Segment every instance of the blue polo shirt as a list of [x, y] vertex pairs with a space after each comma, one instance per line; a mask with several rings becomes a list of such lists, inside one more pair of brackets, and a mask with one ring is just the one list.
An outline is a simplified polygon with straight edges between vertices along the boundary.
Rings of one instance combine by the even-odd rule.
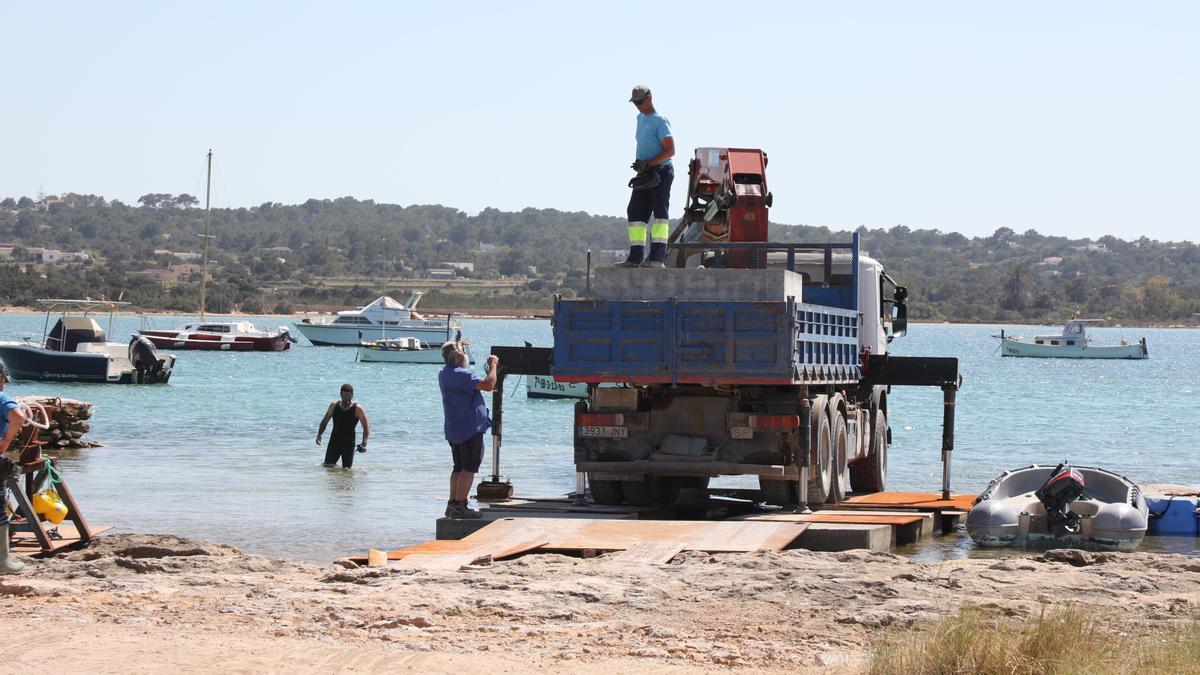
[[[636, 122], [636, 148], [635, 159], [640, 160], [649, 160], [661, 153], [663, 149], [663, 140], [672, 136], [669, 120], [656, 112], [648, 114], [639, 113]], [[657, 166], [670, 166], [672, 160], [668, 159]]]
[[444, 430], [446, 440], [453, 444], [463, 443], [476, 434], [485, 431], [491, 427], [490, 415], [481, 393], [476, 386], [482, 380], [469, 370], [461, 367], [445, 366], [439, 374], [439, 384], [442, 396], [444, 415]]
[[2, 438], [7, 431], [9, 425], [8, 416], [11, 411], [19, 406], [18, 402], [4, 392], [0, 392], [0, 438]]

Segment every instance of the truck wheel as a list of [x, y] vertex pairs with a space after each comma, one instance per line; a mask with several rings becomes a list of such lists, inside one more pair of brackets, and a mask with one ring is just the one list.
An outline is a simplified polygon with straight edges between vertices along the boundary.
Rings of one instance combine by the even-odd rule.
[[780, 506], [786, 506], [798, 503], [798, 483], [794, 481], [771, 479], [760, 477], [759, 482], [763, 501], [768, 504]]
[[870, 493], [884, 491], [886, 481], [888, 441], [888, 431], [886, 415], [883, 410], [877, 409], [871, 422], [869, 451], [867, 456], [849, 466], [851, 487], [855, 493]]
[[646, 475], [641, 481], [620, 481], [620, 487], [627, 504], [634, 506], [654, 506], [657, 502], [656, 480]]
[[620, 505], [623, 500], [622, 486], [620, 481], [608, 480], [593, 480], [589, 474], [588, 481], [593, 501], [597, 504], [604, 505]]
[[847, 462], [847, 427], [846, 422], [840, 410], [834, 410], [831, 434], [831, 450], [833, 461], [832, 471], [833, 475], [832, 490], [828, 502], [833, 503], [839, 503], [845, 500], [847, 491], [850, 487], [850, 479]]
[[830, 497], [832, 490], [832, 462], [829, 419], [826, 413], [827, 396], [817, 396], [811, 407], [811, 417], [810, 458], [807, 502], [811, 504], [825, 503]]

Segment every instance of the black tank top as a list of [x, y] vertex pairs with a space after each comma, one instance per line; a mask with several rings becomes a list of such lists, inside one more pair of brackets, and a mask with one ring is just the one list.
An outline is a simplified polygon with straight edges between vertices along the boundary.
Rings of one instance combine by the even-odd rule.
[[335, 402], [332, 416], [333, 428], [330, 438], [330, 444], [339, 447], [347, 447], [354, 444], [356, 427], [358, 420], [356, 412], [358, 405], [353, 403], [349, 408], [343, 409], [340, 402]]

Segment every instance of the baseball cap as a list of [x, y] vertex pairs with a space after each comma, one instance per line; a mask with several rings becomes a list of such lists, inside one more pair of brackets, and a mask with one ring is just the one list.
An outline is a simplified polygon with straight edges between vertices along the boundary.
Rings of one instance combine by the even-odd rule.
[[651, 90], [646, 85], [637, 85], [632, 90], [630, 102], [639, 102], [651, 95]]

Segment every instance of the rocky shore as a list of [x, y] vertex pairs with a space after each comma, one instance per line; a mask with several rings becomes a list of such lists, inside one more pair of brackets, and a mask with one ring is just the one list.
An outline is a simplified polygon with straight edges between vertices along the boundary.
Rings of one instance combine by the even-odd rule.
[[633, 565], [602, 556], [590, 560], [543, 553], [454, 571], [421, 571], [310, 565], [243, 553], [233, 547], [163, 535], [104, 535], [84, 549], [30, 563], [22, 574], [0, 578], [0, 623], [10, 635], [34, 637], [11, 641], [6, 656], [11, 668], [49, 667], [66, 672], [194, 671], [198, 670], [344, 672], [407, 670], [460, 673], [466, 668], [500, 672], [680, 672], [732, 667], [766, 671], [855, 672], [864, 665], [873, 641], [885, 631], [941, 618], [969, 603], [1000, 616], [1035, 619], [1046, 607], [1070, 603], [1113, 611], [1134, 632], [1200, 616], [1200, 559], [1164, 554], [1103, 554], [1068, 550], [1000, 559], [918, 563], [896, 555], [864, 552], [820, 553], [805, 551], [714, 555], [685, 552], [666, 565]]

